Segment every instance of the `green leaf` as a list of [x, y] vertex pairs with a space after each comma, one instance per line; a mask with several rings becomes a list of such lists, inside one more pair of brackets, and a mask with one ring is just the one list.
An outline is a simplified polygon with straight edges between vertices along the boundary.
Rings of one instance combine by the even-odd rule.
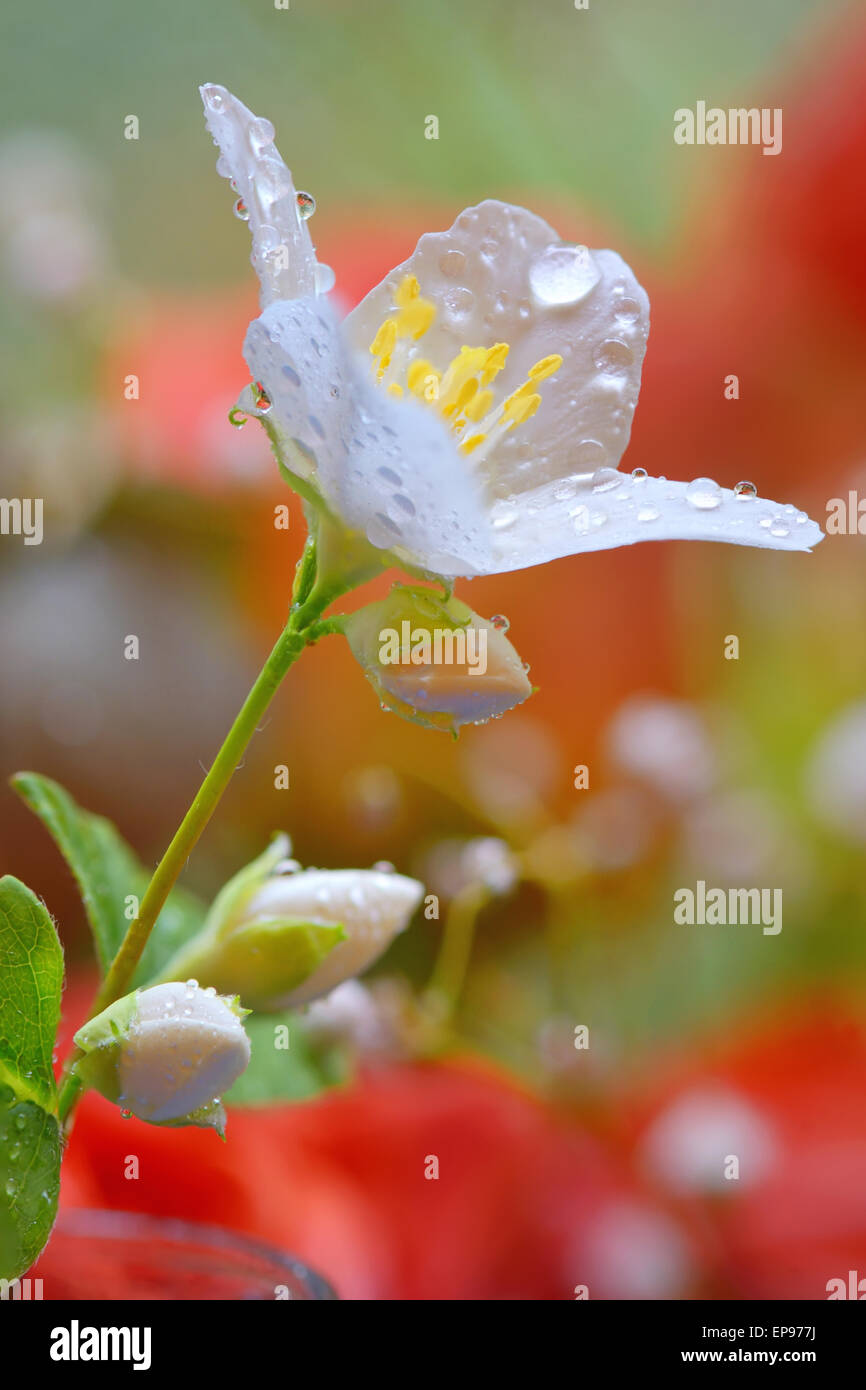
[[14, 1279], [27, 1270], [48, 1240], [56, 1214], [62, 1149], [52, 1059], [59, 1019], [63, 974], [63, 953], [52, 921], [42, 902], [19, 880], [7, 875], [0, 880], [0, 1278]]
[[[124, 913], [129, 896], [141, 900], [151, 877], [109, 820], [81, 809], [67, 791], [51, 779], [27, 771], [12, 778], [13, 788], [46, 826], [77, 881], [93, 935], [100, 967], [105, 974], [118, 950], [131, 921]], [[132, 984], [137, 987], [153, 978], [181, 945], [198, 932], [205, 917], [205, 906], [193, 895], [178, 887], [174, 888], [153, 929]]]
[[223, 1098], [228, 1106], [252, 1106], [310, 1099], [327, 1089], [344, 1083], [349, 1075], [345, 1051], [337, 1045], [320, 1045], [310, 1040], [298, 1015], [285, 1011], [281, 1014], [253, 1015], [245, 1019], [244, 1025], [251, 1042], [251, 1059], [246, 1069]]

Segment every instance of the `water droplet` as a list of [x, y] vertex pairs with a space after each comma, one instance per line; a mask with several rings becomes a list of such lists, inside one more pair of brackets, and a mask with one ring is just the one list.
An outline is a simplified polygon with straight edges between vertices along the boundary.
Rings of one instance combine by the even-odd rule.
[[132, 1117], [132, 1111], [123, 1107], [120, 1112], [121, 1116], [125, 1121]]
[[317, 294], [324, 294], [329, 292], [334, 286], [336, 282], [336, 277], [335, 273], [331, 267], [322, 263], [317, 263], [315, 270], [315, 286]]
[[190, 997], [198, 988], [198, 981], [194, 978], [190, 978], [185, 983], [187, 993]]
[[214, 110], [221, 110], [224, 105], [224, 97], [222, 93], [210, 86], [206, 91], [206, 100], [210, 108]]
[[308, 192], [302, 191], [298, 191], [296, 195], [296, 200], [298, 212], [302, 220], [307, 220], [316, 212], [316, 201], [313, 195]]
[[274, 125], [266, 118], [261, 117], [255, 119], [250, 125], [248, 135], [255, 152], [259, 152], [273, 142], [275, 135]]
[[239, 407], [235, 406], [228, 412], [228, 418], [233, 427], [238, 429], [242, 428], [247, 421], [248, 417], [245, 413], [241, 411]]
[[444, 304], [449, 314], [455, 318], [465, 318], [471, 311], [474, 305], [474, 296], [471, 291], [464, 287], [458, 287], [448, 291], [444, 298]]
[[231, 167], [229, 162], [223, 154], [220, 154], [216, 162], [216, 171], [220, 177], [227, 178], [231, 178]]
[[263, 385], [260, 381], [255, 381], [252, 386], [252, 390], [256, 407], [261, 413], [266, 413], [270, 411], [272, 407], [272, 403], [270, 398]]
[[16, 1141], [7, 1151], [8, 1160], [13, 1163], [17, 1162], [22, 1150], [22, 1145]]
[[777, 515], [772, 518], [770, 529], [770, 534], [775, 537], [780, 538], [787, 537], [790, 533], [786, 520], [782, 515]]
[[455, 278], [463, 271], [465, 264], [465, 256], [463, 252], [456, 249], [450, 249], [442, 254], [439, 259], [439, 268], [442, 274], [449, 278]]
[[5, 1192], [8, 1197], [14, 1197], [17, 1191], [18, 1184], [16, 1179], [10, 1176], [5, 1183]]
[[627, 297], [623, 297], [618, 303], [615, 308], [615, 312], [617, 317], [625, 322], [630, 324], [636, 322], [640, 316], [640, 306], [636, 301]]
[[696, 479], [689, 484], [686, 490], [686, 498], [689, 504], [698, 510], [709, 510], [717, 508], [723, 501], [722, 490], [713, 479], [704, 477]]
[[26, 1120], [24, 1116], [19, 1114], [15, 1119], [15, 1126], [18, 1131], [23, 1131], [26, 1126]]
[[388, 874], [392, 874], [396, 872], [394, 864], [389, 861], [380, 860], [373, 864], [373, 870], [376, 872]]
[[530, 663], [527, 661], [522, 661], [522, 668], [525, 673], [529, 673], [531, 669]]
[[630, 347], [620, 339], [606, 339], [598, 345], [594, 352], [593, 361], [598, 370], [607, 373], [615, 373], [620, 372], [630, 365], [633, 359], [633, 353]]
[[249, 220], [249, 210], [243, 199], [240, 196], [236, 201], [233, 208], [234, 214], [238, 219], [246, 221]]
[[613, 468], [607, 467], [601, 467], [592, 476], [592, 488], [594, 492], [606, 492], [618, 486], [622, 481], [623, 475]]
[[491, 625], [497, 630], [503, 632], [507, 632], [510, 626], [508, 618], [498, 613], [491, 618]]
[[650, 507], [645, 507], [638, 510], [637, 516], [637, 520], [642, 523], [655, 521], [660, 518], [660, 513], [656, 508]]
[[532, 263], [529, 270], [529, 282], [531, 291], [537, 302], [546, 306], [570, 305], [578, 302], [593, 290], [601, 278], [598, 266], [587, 248], [581, 245], [556, 244], [546, 247]]
[[633, 480], [638, 481], [645, 480], [648, 476], [647, 470], [641, 467], [637, 467], [632, 470], [631, 476]]
[[738, 498], [747, 500], [753, 498], [757, 495], [757, 487], [750, 481], [744, 480], [737, 482], [733, 490], [735, 495]]

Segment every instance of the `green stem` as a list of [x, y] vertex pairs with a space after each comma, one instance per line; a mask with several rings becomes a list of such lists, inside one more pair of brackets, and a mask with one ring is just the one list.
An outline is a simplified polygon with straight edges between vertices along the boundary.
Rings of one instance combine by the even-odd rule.
[[[303, 565], [295, 591], [305, 592], [305, 601], [294, 605], [286, 625], [248, 695], [184, 819], [156, 869], [140, 905], [138, 915], [129, 928], [91, 1009], [91, 1018], [127, 992], [151, 932], [171, 890], [214, 811], [285, 674], [313, 635], [310, 629], [335, 593], [330, 585], [327, 590], [310, 589], [307, 565]], [[75, 1050], [68, 1061], [60, 1090], [59, 1113], [61, 1122], [68, 1121], [82, 1088], [71, 1070], [78, 1054]]]
[[441, 1023], [452, 1017], [459, 1001], [471, 956], [478, 916], [490, 898], [490, 890], [485, 884], [471, 883], [458, 892], [449, 905], [444, 924], [441, 943], [427, 990], [428, 996], [434, 1004]]

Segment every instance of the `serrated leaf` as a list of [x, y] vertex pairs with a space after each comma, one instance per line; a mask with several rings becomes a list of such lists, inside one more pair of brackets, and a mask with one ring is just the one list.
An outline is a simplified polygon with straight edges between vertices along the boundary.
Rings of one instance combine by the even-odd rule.
[[246, 1069], [223, 1098], [227, 1106], [252, 1106], [310, 1099], [325, 1090], [343, 1083], [349, 1074], [345, 1051], [336, 1045], [320, 1045], [310, 1040], [298, 1015], [286, 1012], [279, 1014], [254, 1014], [243, 1021], [251, 1044], [251, 1059]]
[[[120, 947], [130, 923], [124, 911], [128, 897], [143, 898], [150, 876], [110, 820], [82, 809], [65, 789], [47, 777], [25, 771], [12, 778], [12, 786], [47, 828], [77, 881], [94, 940], [100, 966], [104, 974]], [[134, 987], [152, 979], [182, 944], [199, 930], [206, 914], [204, 905], [188, 891], [175, 887], [157, 920], [133, 980]]]
[[14, 1279], [29, 1267], [47, 1241], [56, 1215], [62, 1151], [52, 1059], [59, 1019], [63, 974], [63, 954], [51, 917], [39, 899], [20, 881], [8, 875], [0, 879], [0, 1278]]

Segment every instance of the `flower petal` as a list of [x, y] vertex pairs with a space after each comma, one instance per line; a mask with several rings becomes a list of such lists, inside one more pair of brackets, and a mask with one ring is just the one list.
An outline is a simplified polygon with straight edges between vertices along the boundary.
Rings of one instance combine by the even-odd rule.
[[520, 569], [572, 554], [612, 548], [647, 540], [693, 540], [718, 541], [764, 548], [808, 551], [824, 537], [818, 525], [792, 505], [784, 505], [746, 493], [740, 495], [705, 478], [690, 483], [627, 474], [611, 469], [601, 469], [588, 481], [567, 480], [538, 490], [532, 497], [501, 503], [494, 508], [493, 525], [498, 534], [492, 568], [475, 572], [494, 573]]
[[393, 551], [405, 561], [436, 574], [455, 575], [464, 571], [466, 557], [489, 545], [488, 524], [480, 484], [457, 451], [445, 427], [435, 413], [412, 402], [399, 402], [378, 389], [349, 349], [330, 304], [325, 299], [304, 298], [273, 303], [250, 325], [243, 352], [253, 377], [263, 384], [271, 404], [266, 417], [278, 433], [281, 456], [294, 452], [287, 465], [312, 480], [333, 512], [349, 527], [365, 533], [374, 546]]
[[379, 284], [346, 319], [346, 330], [357, 347], [366, 350], [380, 323], [391, 313], [394, 291], [408, 273], [417, 277], [421, 294], [437, 307], [436, 319], [417, 344], [417, 353], [441, 369], [466, 345], [488, 347], [499, 341], [509, 344], [508, 358], [495, 384], [498, 399], [524, 383], [533, 364], [555, 353], [563, 357], [561, 368], [541, 385], [542, 405], [531, 419], [503, 436], [483, 468], [491, 498], [520, 495], [557, 478], [617, 465], [628, 443], [649, 327], [649, 300], [630, 269], [616, 252], [566, 245], [543, 219], [523, 208], [489, 200], [463, 211], [448, 231], [423, 235], [411, 257]]
[[256, 117], [223, 86], [207, 84], [200, 88], [208, 128], [221, 151], [218, 170], [232, 180], [248, 217], [253, 243], [252, 262], [261, 282], [261, 302], [263, 307], [275, 300], [316, 293], [316, 259], [306, 222], [299, 214], [296, 191], [290, 173], [273, 142], [274, 130], [269, 121]]

